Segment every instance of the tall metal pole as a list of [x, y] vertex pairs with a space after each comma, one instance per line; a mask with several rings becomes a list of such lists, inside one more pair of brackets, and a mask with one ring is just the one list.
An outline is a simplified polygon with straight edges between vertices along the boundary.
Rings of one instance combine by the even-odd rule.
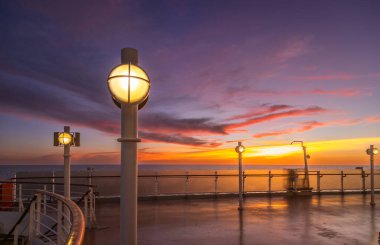
[[374, 197], [375, 197], [374, 184], [374, 151], [374, 146], [372, 145], [370, 145], [370, 167], [371, 183], [371, 201], [370, 205], [373, 206], [375, 206], [375, 202]]
[[[71, 179], [70, 173], [71, 175], [70, 168], [70, 144], [66, 144], [65, 146], [64, 144], [64, 196], [67, 198], [71, 199], [70, 184], [70, 177]], [[68, 126], [64, 126], [64, 132], [69, 133], [70, 133], [70, 127]]]
[[[239, 170], [239, 208], [237, 209], [242, 210], [243, 210], [243, 178], [242, 161], [242, 153], [240, 152], [238, 152]], [[241, 145], [241, 142], [238, 142], [239, 146]]]
[[[117, 140], [121, 143], [121, 161], [120, 184], [120, 245], [137, 245], [137, 176], [138, 172], [137, 163], [137, 144], [140, 140], [138, 138], [137, 123], [138, 105], [131, 105], [121, 104], [121, 138]], [[137, 65], [137, 51], [134, 49], [122, 49], [122, 63], [129, 63]]]
[[309, 188], [309, 182], [308, 167], [307, 154], [306, 147], [302, 145], [304, 157], [305, 171], [305, 183], [306, 181], [305, 186], [307, 188]]

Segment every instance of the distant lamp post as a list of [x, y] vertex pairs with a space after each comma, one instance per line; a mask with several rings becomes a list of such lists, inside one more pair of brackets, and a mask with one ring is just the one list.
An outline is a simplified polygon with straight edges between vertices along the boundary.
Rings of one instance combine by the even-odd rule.
[[76, 132], [70, 132], [70, 127], [68, 126], [64, 126], [64, 132], [54, 132], [54, 146], [63, 146], [64, 148], [64, 196], [67, 198], [71, 199], [70, 184], [70, 178], [71, 173], [70, 172], [70, 147], [72, 146], [79, 147], [80, 145], [80, 133]]
[[375, 189], [374, 182], [374, 155], [377, 155], [379, 152], [379, 150], [372, 145], [370, 145], [370, 148], [366, 150], [366, 152], [370, 157], [370, 166], [371, 184], [371, 201], [370, 205], [373, 206], [375, 206], [375, 201], [374, 196], [375, 198], [375, 194], [374, 187]]
[[235, 150], [238, 154], [239, 172], [239, 208], [237, 209], [242, 210], [243, 210], [243, 178], [242, 161], [242, 154], [245, 150], [245, 148], [242, 144], [242, 142], [238, 142], [238, 146], [236, 146]]
[[149, 96], [150, 85], [150, 81], [146, 72], [138, 66], [138, 54], [136, 49], [130, 48], [123, 48], [121, 54], [121, 64], [112, 69], [108, 77], [108, 88], [115, 103], [121, 110], [121, 136], [118, 140], [121, 144], [121, 160], [120, 183], [120, 245], [133, 245], [137, 244], [137, 150], [137, 142], [139, 142], [137, 126], [137, 118], [138, 110], [144, 106]]
[[304, 164], [305, 175], [304, 184], [304, 188], [308, 190], [310, 189], [309, 181], [308, 166], [308, 159], [310, 159], [310, 155], [307, 154], [307, 150], [305, 145], [304, 147], [303, 141], [293, 141], [292, 140], [291, 145], [294, 143], [300, 143], [303, 150]]

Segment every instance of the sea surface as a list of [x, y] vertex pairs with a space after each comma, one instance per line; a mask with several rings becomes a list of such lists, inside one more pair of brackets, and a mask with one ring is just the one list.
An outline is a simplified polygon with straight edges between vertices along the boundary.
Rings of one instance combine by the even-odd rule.
[[[173, 170], [191, 171], [198, 170], [238, 170], [238, 165], [213, 164], [195, 164], [191, 165], [175, 164], [139, 164], [139, 170], [150, 170], [154, 171]], [[63, 171], [63, 165], [54, 164], [46, 165], [34, 165], [27, 164], [23, 165], [0, 165], [0, 179], [5, 179], [13, 177], [16, 172], [32, 172], [55, 171]], [[87, 170], [87, 168], [93, 168], [96, 170], [119, 170], [121, 165], [109, 164], [89, 164], [83, 165], [71, 164], [71, 171], [80, 171]], [[352, 165], [349, 164], [345, 165], [309, 165], [309, 170], [352, 170], [358, 167], [362, 167], [366, 170], [368, 170], [370, 165]], [[301, 165], [244, 165], [244, 170], [278, 170], [300, 168], [304, 167]], [[380, 169], [380, 166], [375, 166], [375, 169]]]

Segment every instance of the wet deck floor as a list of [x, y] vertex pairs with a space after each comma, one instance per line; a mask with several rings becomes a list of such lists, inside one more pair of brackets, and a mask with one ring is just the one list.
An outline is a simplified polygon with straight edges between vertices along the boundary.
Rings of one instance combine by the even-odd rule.
[[[377, 235], [380, 230], [380, 196], [377, 200], [378, 204], [374, 209], [369, 206], [370, 195], [351, 194], [342, 196], [336, 195], [291, 198], [281, 197], [250, 197], [245, 199], [245, 209], [240, 215], [237, 209], [237, 198], [206, 199], [143, 201], [139, 202], [138, 223], [138, 244], [141, 245], [204, 244], [294, 244], [349, 244], [378, 245]], [[97, 203], [97, 224], [109, 228], [94, 230], [86, 230], [85, 245], [119, 244], [119, 201]]]

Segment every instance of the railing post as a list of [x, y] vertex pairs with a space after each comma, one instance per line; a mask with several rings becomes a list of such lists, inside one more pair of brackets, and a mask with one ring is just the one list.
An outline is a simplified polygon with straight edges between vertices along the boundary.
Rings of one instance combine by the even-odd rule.
[[30, 205], [29, 213], [29, 217], [28, 234], [28, 239], [32, 242], [29, 244], [33, 244], [33, 241], [35, 232], [34, 227], [35, 229], [35, 200], [33, 200]]
[[155, 195], [158, 196], [159, 194], [159, 182], [158, 177], [159, 179], [158, 175], [157, 171], [156, 173], [155, 171]]
[[268, 190], [269, 194], [271, 194], [272, 188], [272, 179], [271, 170], [269, 170], [268, 175]]
[[62, 239], [61, 241], [62, 233], [62, 201], [60, 200], [58, 200], [57, 207], [57, 245], [62, 245]]
[[245, 171], [243, 171], [243, 178], [242, 189], [243, 197], [245, 197], [245, 180], [246, 178]]
[[365, 170], [362, 168], [361, 172], [362, 174], [361, 178], [362, 176], [362, 191], [365, 195], [366, 191], [365, 179], [366, 177]]
[[47, 191], [47, 187], [48, 186], [44, 185], [44, 191], [45, 191], [43, 195], [43, 214], [46, 215], [47, 203], [46, 193], [45, 192]]
[[18, 245], [19, 233], [19, 226], [21, 225], [17, 224], [19, 225], [16, 225], [14, 232], [14, 245]]
[[319, 195], [321, 191], [320, 186], [320, 177], [321, 179], [320, 171], [317, 171], [317, 191]]
[[187, 170], [186, 172], [186, 177], [185, 186], [185, 190], [186, 196], [188, 194], [188, 190], [189, 180], [189, 174]]
[[94, 223], [96, 220], [95, 206], [96, 200], [93, 190], [93, 188], [91, 188], [90, 195], [90, 221], [91, 229], [94, 225]]
[[218, 191], [218, 175], [217, 171], [215, 171], [214, 176], [215, 176], [214, 179], [214, 191], [215, 197], [217, 195]]
[[36, 213], [35, 224], [36, 228], [35, 229], [35, 233], [36, 235], [40, 234], [41, 215], [41, 193], [37, 193], [36, 196], [37, 194], [36, 203]]
[[55, 173], [53, 170], [52, 175], [51, 181], [52, 183], [52, 193], [55, 193]]
[[12, 179], [12, 202], [15, 202], [13, 203], [17, 202], [17, 188], [16, 179], [16, 175], [15, 173]]
[[340, 176], [341, 182], [340, 180], [341, 184], [341, 194], [344, 194], [344, 177], [343, 170], [341, 170]]
[[89, 196], [87, 194], [84, 198], [84, 215], [85, 219], [86, 227], [88, 227], [88, 200]]
[[19, 198], [18, 202], [19, 208], [19, 212], [23, 212], [24, 208], [23, 204], [22, 189], [22, 184], [19, 184]]
[[94, 168], [87, 168], [88, 175], [88, 179], [89, 191], [90, 189], [91, 187], [92, 189], [92, 180], [93, 172]]

